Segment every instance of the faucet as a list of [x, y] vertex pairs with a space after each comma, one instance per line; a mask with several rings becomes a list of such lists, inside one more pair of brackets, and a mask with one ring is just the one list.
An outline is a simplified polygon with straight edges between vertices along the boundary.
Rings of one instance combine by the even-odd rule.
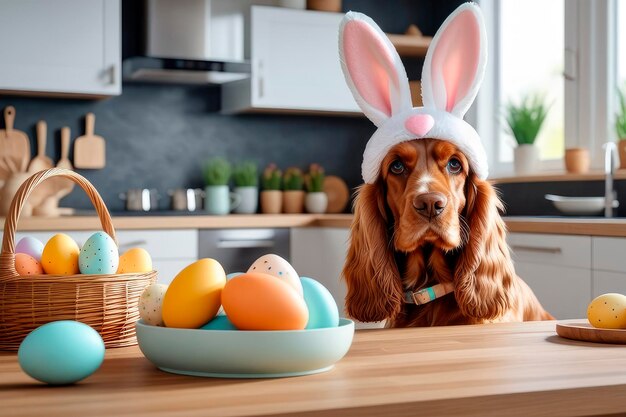
[[613, 217], [613, 210], [616, 200], [617, 195], [613, 185], [614, 179], [614, 175], [617, 164], [617, 151], [616, 144], [612, 142], [608, 142], [603, 145], [604, 151], [604, 162], [605, 184], [605, 217]]

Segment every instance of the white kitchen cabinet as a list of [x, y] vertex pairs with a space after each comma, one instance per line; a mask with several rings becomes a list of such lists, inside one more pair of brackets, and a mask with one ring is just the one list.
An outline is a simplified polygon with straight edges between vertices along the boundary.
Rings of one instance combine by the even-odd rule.
[[121, 95], [121, 23], [120, 0], [0, 0], [0, 57], [0, 89], [5, 91], [82, 94], [87, 95]]
[[558, 319], [565, 319], [586, 317], [586, 306], [592, 298], [591, 241], [591, 236], [578, 236], [542, 234], [510, 233], [507, 238], [511, 251], [517, 273], [531, 288], [545, 309]]
[[[169, 284], [179, 271], [198, 259], [198, 231], [194, 229], [182, 229], [180, 230], [123, 230], [115, 231], [121, 254], [132, 247], [140, 247], [146, 249], [150, 254], [153, 261], [153, 267], [158, 273], [158, 283]], [[64, 233], [70, 236], [81, 246], [96, 231], [51, 231], [47, 232], [28, 231], [16, 233], [16, 244], [23, 236], [30, 236], [38, 239], [45, 244], [52, 236], [58, 233]]]
[[[345, 316], [345, 300], [347, 289], [341, 274], [346, 258], [349, 240], [349, 228], [305, 227], [307, 228], [292, 228], [290, 241], [291, 263], [300, 276], [307, 276], [320, 282], [331, 292], [340, 310], [340, 316]], [[357, 322], [355, 326], [359, 329], [384, 327], [384, 323], [363, 323]]]
[[592, 278], [593, 282], [592, 297], [594, 298], [600, 295], [608, 293], [615, 293], [626, 294], [626, 273], [592, 270], [593, 277]]
[[251, 53], [252, 73], [250, 79], [222, 85], [222, 112], [229, 113], [247, 111], [284, 110], [361, 113], [347, 86], [339, 63], [338, 42], [338, 28], [344, 14], [280, 8], [253, 6], [251, 14]]

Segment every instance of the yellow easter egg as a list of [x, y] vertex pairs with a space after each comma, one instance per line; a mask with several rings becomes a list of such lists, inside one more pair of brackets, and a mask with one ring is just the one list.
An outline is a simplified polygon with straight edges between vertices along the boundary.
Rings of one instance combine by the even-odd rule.
[[149, 272], [153, 270], [152, 260], [149, 253], [144, 248], [134, 248], [130, 249], [120, 256], [117, 274], [134, 273], [140, 273]]
[[221, 304], [221, 294], [226, 281], [226, 274], [220, 263], [213, 259], [205, 258], [191, 264], [182, 270], [174, 279], [169, 286], [163, 299], [162, 310], [162, 317], [166, 327], [187, 328], [199, 328], [213, 318], [217, 313]]
[[615, 293], [608, 293], [599, 296], [592, 300], [587, 309], [587, 316], [590, 324], [597, 328], [618, 329], [626, 329], [626, 295]]
[[41, 264], [46, 274], [61, 275], [70, 275], [79, 274], [79, 263], [78, 261], [80, 250], [77, 244], [72, 238], [65, 234], [56, 234], [45, 245], [41, 258]]

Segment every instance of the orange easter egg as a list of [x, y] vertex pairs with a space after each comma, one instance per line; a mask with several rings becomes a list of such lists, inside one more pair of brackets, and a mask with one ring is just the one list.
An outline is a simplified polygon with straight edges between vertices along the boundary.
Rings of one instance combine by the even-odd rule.
[[80, 250], [76, 242], [69, 236], [61, 233], [54, 236], [47, 242], [43, 250], [41, 261], [42, 267], [47, 274], [62, 275], [72, 275], [79, 274], [79, 256]]
[[36, 259], [29, 255], [22, 253], [16, 253], [15, 256], [15, 268], [17, 272], [20, 276], [40, 275], [45, 274], [41, 265]]
[[222, 292], [222, 304], [229, 320], [240, 330], [300, 330], [305, 328], [309, 317], [308, 309], [302, 296], [290, 285], [286, 282], [264, 273], [246, 273], [230, 279], [226, 284]]

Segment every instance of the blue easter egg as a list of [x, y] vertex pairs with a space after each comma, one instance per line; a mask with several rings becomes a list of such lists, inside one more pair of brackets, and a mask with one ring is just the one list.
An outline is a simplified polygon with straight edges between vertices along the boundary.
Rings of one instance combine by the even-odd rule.
[[18, 361], [23, 371], [30, 376], [42, 382], [54, 385], [64, 385], [74, 383], [87, 377], [97, 370], [103, 362], [105, 350], [104, 342], [99, 334], [93, 328], [80, 322], [67, 320], [48, 323], [39, 327], [31, 332], [21, 343], [18, 353]]
[[213, 319], [199, 329], [208, 330], [238, 330], [230, 321], [225, 315], [218, 315]]
[[235, 277], [244, 274], [241, 272], [234, 272], [226, 275], [226, 279], [229, 280]]
[[119, 262], [119, 254], [117, 246], [114, 240], [106, 232], [96, 232], [88, 239], [80, 250], [79, 261], [79, 269], [82, 274], [115, 274], [118, 268]]
[[337, 327], [339, 323], [339, 313], [337, 305], [331, 293], [320, 283], [312, 278], [304, 277], [300, 277], [303, 288], [303, 296], [309, 311], [309, 320], [305, 329], [325, 328], [330, 327]]

